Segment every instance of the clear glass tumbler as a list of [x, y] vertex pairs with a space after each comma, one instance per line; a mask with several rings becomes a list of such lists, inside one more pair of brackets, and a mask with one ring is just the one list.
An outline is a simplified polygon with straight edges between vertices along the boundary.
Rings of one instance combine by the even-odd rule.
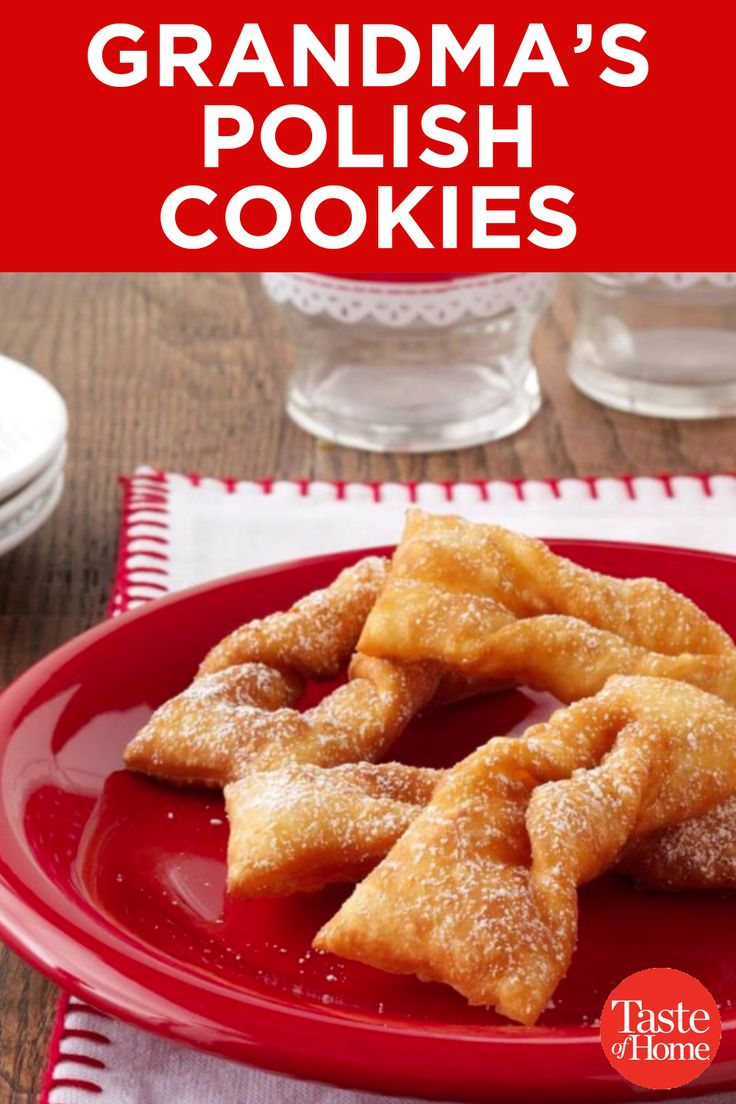
[[556, 277], [539, 273], [497, 273], [466, 275], [381, 274], [346, 276], [312, 273], [265, 273], [262, 280], [269, 296], [285, 310], [293, 332], [296, 360], [288, 390], [287, 411], [296, 423], [312, 434], [340, 444], [375, 451], [422, 452], [467, 447], [511, 434], [527, 423], [540, 407], [539, 381], [531, 355], [531, 334], [551, 295]]
[[736, 273], [583, 273], [576, 276], [577, 322], [569, 366], [572, 380], [586, 395], [617, 409], [649, 415], [679, 418], [710, 418], [736, 414]]

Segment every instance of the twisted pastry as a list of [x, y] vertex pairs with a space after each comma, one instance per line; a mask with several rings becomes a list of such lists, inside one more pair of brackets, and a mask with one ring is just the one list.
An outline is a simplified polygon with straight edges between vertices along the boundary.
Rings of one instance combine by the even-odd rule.
[[552, 553], [543, 542], [494, 526], [475, 524], [456, 517], [427, 514], [413, 509], [408, 515], [403, 536], [394, 556], [388, 578], [368, 618], [358, 646], [365, 653], [409, 661], [432, 658], [453, 664], [467, 662], [480, 641], [514, 620], [554, 614], [574, 618], [646, 651], [674, 656], [686, 654], [736, 657], [736, 647], [726, 633], [689, 600], [655, 579], [621, 580], [590, 571]]
[[228, 853], [228, 892], [238, 898], [317, 890], [332, 881], [357, 881], [383, 857], [429, 798], [443, 772], [395, 763], [372, 764], [355, 763], [325, 769], [307, 763], [266, 772], [253, 772], [225, 788], [226, 807], [230, 825]]
[[461, 673], [443, 675], [438, 665], [427, 663], [408, 666], [356, 654], [349, 666], [349, 682], [303, 713], [294, 708], [308, 678], [331, 679], [348, 665], [359, 634], [388, 570], [386, 560], [370, 556], [342, 572], [329, 587], [306, 596], [289, 610], [243, 625], [209, 652], [191, 686], [160, 707], [124, 751], [126, 767], [177, 784], [223, 787], [251, 769], [270, 770], [291, 763], [312, 763], [323, 766], [381, 758], [414, 715], [432, 700], [438, 704], [492, 688]]
[[271, 770], [293, 763], [313, 763], [320, 766], [379, 759], [398, 737], [410, 719], [433, 698], [440, 685], [441, 671], [433, 664], [405, 666], [357, 655], [350, 666], [350, 680], [304, 713], [290, 707], [301, 692], [300, 676], [285, 675], [259, 664], [247, 663], [197, 678], [187, 690], [159, 708], [124, 752], [126, 767], [176, 783], [223, 787], [251, 770]]
[[569, 702], [595, 694], [613, 674], [631, 674], [678, 679], [712, 692], [736, 706], [736, 648], [728, 636], [691, 602], [653, 579], [619, 580], [589, 572], [554, 555], [541, 542], [497, 528], [412, 511], [387, 580], [365, 624], [358, 646], [363, 653], [404, 662], [434, 661], [475, 678], [515, 680]]
[[433, 797], [388, 854], [316, 936], [315, 946], [386, 970], [449, 983], [473, 1004], [491, 1005], [513, 1020], [533, 1025], [566, 971], [576, 942], [577, 886], [612, 867], [628, 842], [705, 814], [736, 791], [736, 712], [719, 699], [683, 683], [640, 677], [616, 677], [596, 696], [556, 712], [546, 724], [531, 727], [522, 738], [497, 737], [456, 766], [437, 787]]
[[180, 785], [220, 786], [237, 776], [238, 764], [247, 748], [256, 749], [266, 743], [270, 719], [294, 711], [287, 708], [294, 705], [303, 691], [303, 682], [300, 676], [280, 672], [259, 663], [248, 663], [196, 679], [189, 688], [157, 709], [144, 727], [126, 747], [123, 757], [126, 768]]

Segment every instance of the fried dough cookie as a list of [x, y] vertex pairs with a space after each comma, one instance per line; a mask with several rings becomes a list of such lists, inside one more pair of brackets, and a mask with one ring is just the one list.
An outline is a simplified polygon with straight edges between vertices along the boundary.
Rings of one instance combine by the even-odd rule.
[[305, 764], [267, 772], [253, 772], [225, 788], [226, 807], [230, 825], [228, 853], [228, 892], [236, 898], [277, 895], [316, 890], [334, 881], [357, 881], [383, 857], [429, 799], [443, 772], [390, 762], [378, 765], [359, 763], [328, 768]]
[[471, 677], [518, 681], [569, 702], [597, 693], [613, 674], [630, 674], [677, 679], [705, 689], [736, 705], [736, 647], [727, 635], [690, 601], [654, 579], [617, 580], [588, 571], [553, 554], [542, 542], [495, 527], [412, 511], [385, 585], [367, 620], [358, 645], [363, 653], [404, 662], [436, 661]]
[[[288, 706], [301, 692], [301, 683], [262, 665], [247, 663], [197, 678], [187, 690], [159, 708], [124, 753], [126, 767], [179, 784], [222, 787], [252, 770], [270, 770], [293, 763], [312, 763], [323, 767], [362, 760], [373, 761], [383, 756], [414, 715], [430, 702], [440, 688], [441, 672], [435, 664], [407, 666], [357, 655], [350, 666], [350, 681], [332, 692], [313, 708], [302, 712]], [[442, 695], [451, 693], [446, 680]]]
[[[471, 523], [457, 517], [428, 514], [414, 508], [408, 514], [404, 534], [394, 556], [388, 578], [366, 622], [358, 647], [365, 653], [409, 662], [433, 658], [454, 665], [481, 664], [492, 634], [518, 620], [553, 614], [583, 622], [647, 653], [736, 657], [736, 644], [692, 602], [657, 580], [644, 578], [623, 580], [592, 572], [554, 554], [543, 542], [496, 526]], [[498, 653], [491, 651], [490, 666]]]
[[489, 1005], [519, 1023], [534, 1024], [567, 970], [577, 937], [577, 887], [613, 866], [629, 842], [707, 813], [736, 791], [736, 712], [719, 699], [683, 683], [639, 677], [616, 677], [596, 696], [556, 712], [547, 723], [532, 727], [520, 738], [497, 737], [453, 768], [437, 787], [432, 798], [388, 854], [316, 936], [315, 947], [389, 971], [449, 983], [472, 1004]]
[[[302, 714], [293, 709], [308, 678], [328, 679], [347, 667], [360, 631], [389, 569], [386, 560], [370, 556], [342, 572], [330, 586], [305, 597], [288, 610], [242, 626], [209, 652], [192, 686], [160, 707], [124, 752], [126, 767], [179, 784], [221, 786], [238, 777], [252, 761], [263, 768], [294, 761], [341, 762], [380, 755], [399, 731], [404, 715], [410, 716], [436, 688], [438, 679], [427, 667], [408, 677], [394, 664], [367, 659], [356, 664], [349, 688], [342, 688], [315, 709]], [[344, 736], [349, 744], [341, 752], [337, 746]], [[359, 719], [356, 733], [350, 727]]]

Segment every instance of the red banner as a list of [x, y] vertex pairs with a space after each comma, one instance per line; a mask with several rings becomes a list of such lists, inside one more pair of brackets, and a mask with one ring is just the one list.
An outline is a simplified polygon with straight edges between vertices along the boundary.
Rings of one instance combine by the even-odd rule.
[[721, 2], [690, 10], [642, 0], [601, 0], [593, 6], [561, 0], [533, 5], [464, 4], [457, 14], [435, 0], [417, 6], [375, 3], [360, 23], [343, 4], [250, 4], [102, 0], [71, 5], [17, 5], [3, 14], [1, 239], [4, 269], [236, 269], [351, 271], [677, 270], [732, 269], [736, 251], [731, 143], [732, 61], [736, 8]]

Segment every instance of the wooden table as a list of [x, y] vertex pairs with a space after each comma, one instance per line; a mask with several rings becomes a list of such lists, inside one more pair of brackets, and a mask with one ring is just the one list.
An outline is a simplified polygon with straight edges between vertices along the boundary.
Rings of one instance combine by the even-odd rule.
[[[379, 480], [594, 475], [728, 469], [734, 467], [734, 422], [676, 423], [613, 413], [575, 392], [565, 375], [566, 347], [575, 312], [566, 286], [536, 333], [535, 346], [545, 394], [544, 409], [528, 428], [510, 439], [465, 451], [424, 456], [374, 455], [325, 446], [302, 433], [285, 418], [281, 403], [290, 350], [279, 318], [267, 306], [255, 276], [235, 274], [1, 274], [0, 279], [0, 349], [45, 373], [65, 395], [72, 419], [67, 491], [55, 516], [36, 537], [0, 561], [0, 684], [49, 650], [102, 617], [111, 581], [118, 526], [117, 476], [143, 461], [166, 468], [238, 477], [311, 477]], [[53, 987], [4, 949], [0, 951], [0, 1103], [17, 1104], [36, 1099], [56, 1003]]]

